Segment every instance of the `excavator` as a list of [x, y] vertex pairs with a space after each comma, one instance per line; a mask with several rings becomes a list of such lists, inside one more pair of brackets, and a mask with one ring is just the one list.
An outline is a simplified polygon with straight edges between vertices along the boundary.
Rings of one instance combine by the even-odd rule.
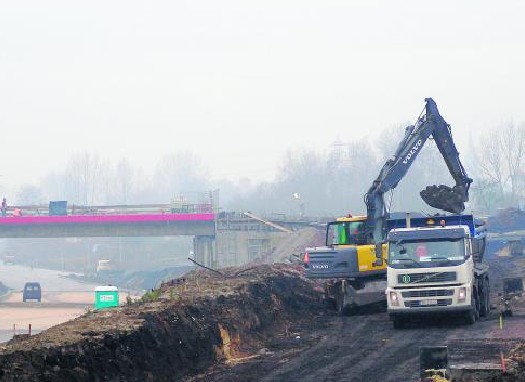
[[306, 278], [324, 280], [324, 296], [326, 301], [334, 303], [339, 314], [348, 314], [360, 307], [385, 301], [386, 273], [386, 236], [390, 228], [388, 224], [390, 215], [385, 202], [384, 195], [393, 190], [404, 177], [427, 140], [432, 138], [445, 161], [449, 171], [456, 184], [452, 187], [441, 185], [428, 186], [419, 193], [425, 203], [435, 208], [454, 214], [462, 213], [469, 198], [469, 191], [472, 180], [467, 174], [459, 158], [459, 153], [453, 141], [450, 126], [439, 113], [437, 106], [432, 98], [425, 98], [425, 107], [414, 125], [406, 127], [404, 136], [400, 142], [392, 158], [386, 161], [364, 197], [367, 212], [366, 216], [347, 216], [339, 218], [327, 224], [325, 246], [306, 248], [303, 259]]

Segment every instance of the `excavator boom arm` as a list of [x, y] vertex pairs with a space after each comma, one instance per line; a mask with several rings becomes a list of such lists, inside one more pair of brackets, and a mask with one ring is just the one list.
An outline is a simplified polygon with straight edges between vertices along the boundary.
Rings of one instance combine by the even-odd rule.
[[432, 136], [447, 165], [450, 172], [456, 183], [455, 187], [451, 188], [446, 186], [430, 186], [421, 192], [421, 196], [426, 203], [436, 208], [455, 213], [461, 213], [464, 209], [464, 202], [468, 200], [468, 193], [472, 179], [468, 177], [459, 159], [459, 154], [452, 139], [450, 128], [438, 111], [437, 106], [431, 98], [426, 98], [425, 113], [419, 118], [415, 126], [408, 126], [405, 131], [405, 135], [399, 144], [393, 158], [387, 161], [365, 196], [365, 202], [367, 206], [367, 227], [371, 235], [372, 243], [381, 243], [386, 235], [385, 217], [387, 213], [384, 202], [384, 194], [395, 188], [400, 180], [404, 177], [429, 137]]

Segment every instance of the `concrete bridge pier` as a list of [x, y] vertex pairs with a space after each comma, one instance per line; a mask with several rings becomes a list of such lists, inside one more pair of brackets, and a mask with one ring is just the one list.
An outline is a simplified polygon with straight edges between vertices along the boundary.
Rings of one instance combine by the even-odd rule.
[[215, 236], [204, 236], [200, 235], [194, 237], [194, 260], [200, 264], [217, 270], [218, 266], [217, 256], [215, 248]]

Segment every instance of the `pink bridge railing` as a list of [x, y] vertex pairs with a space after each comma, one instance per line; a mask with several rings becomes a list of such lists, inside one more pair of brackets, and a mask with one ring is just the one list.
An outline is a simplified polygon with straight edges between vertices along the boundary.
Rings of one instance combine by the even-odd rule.
[[14, 206], [8, 207], [6, 216], [0, 216], [0, 225], [63, 223], [128, 223], [151, 222], [174, 221], [213, 221], [215, 218], [211, 205], [207, 204], [201, 204], [178, 206], [157, 204], [155, 205], [127, 205], [105, 206], [78, 206], [72, 205], [67, 207], [67, 215], [56, 215], [50, 216], [49, 211], [47, 206]]

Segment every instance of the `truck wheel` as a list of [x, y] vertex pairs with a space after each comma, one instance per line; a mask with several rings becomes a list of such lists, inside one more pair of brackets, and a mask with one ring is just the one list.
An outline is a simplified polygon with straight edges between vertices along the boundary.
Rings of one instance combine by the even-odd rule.
[[467, 324], [470, 325], [474, 324], [479, 317], [479, 305], [477, 300], [473, 294], [472, 299], [471, 309], [466, 313], [465, 318]]
[[489, 315], [490, 311], [490, 293], [489, 282], [486, 278], [485, 282], [483, 295], [481, 299], [480, 314], [481, 317], [486, 317]]
[[476, 315], [474, 309], [472, 309], [468, 311], [465, 316], [465, 320], [466, 324], [471, 325], [475, 323], [476, 321]]
[[393, 321], [393, 328], [396, 329], [404, 329], [405, 325], [405, 323], [402, 319], [398, 318], [394, 318]]
[[338, 292], [335, 299], [336, 301], [336, 308], [337, 312], [339, 315], [343, 315], [344, 307], [344, 298], [343, 294], [339, 291]]
[[341, 316], [345, 316], [349, 315], [350, 311], [349, 307], [346, 305], [345, 304], [344, 294], [340, 293], [337, 296], [336, 301], [336, 305], [338, 314]]
[[474, 312], [476, 321], [479, 320], [480, 316], [480, 301], [479, 296], [474, 300], [475, 302], [475, 307]]
[[348, 298], [347, 293], [348, 288], [343, 280], [337, 287], [335, 292], [336, 308], [339, 315], [343, 316], [347, 316], [352, 314], [353, 310], [352, 300]]
[[330, 297], [326, 297], [322, 299], [325, 306], [329, 309], [337, 309], [337, 306], [336, 299]]

